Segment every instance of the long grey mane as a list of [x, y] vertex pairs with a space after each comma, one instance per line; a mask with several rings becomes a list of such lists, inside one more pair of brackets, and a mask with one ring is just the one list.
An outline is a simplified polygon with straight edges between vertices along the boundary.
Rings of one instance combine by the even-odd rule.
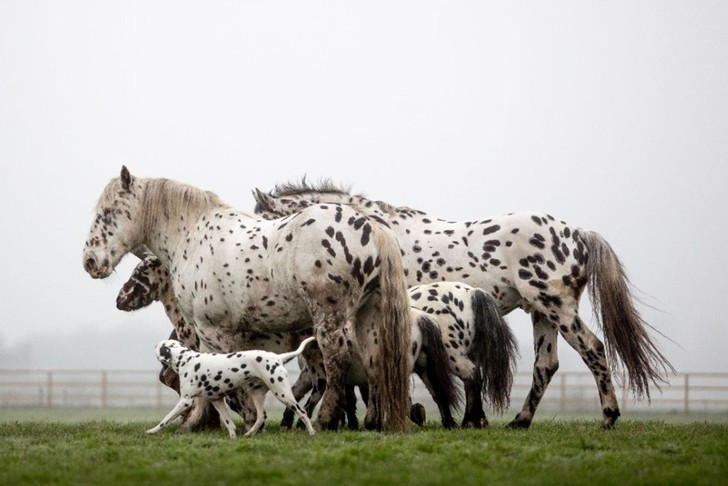
[[147, 179], [144, 188], [143, 200], [145, 209], [145, 227], [154, 228], [158, 222], [173, 215], [185, 214], [189, 216], [185, 219], [193, 220], [203, 213], [217, 208], [226, 209], [231, 207], [222, 201], [215, 193], [201, 189], [169, 179], [160, 178], [156, 179]]

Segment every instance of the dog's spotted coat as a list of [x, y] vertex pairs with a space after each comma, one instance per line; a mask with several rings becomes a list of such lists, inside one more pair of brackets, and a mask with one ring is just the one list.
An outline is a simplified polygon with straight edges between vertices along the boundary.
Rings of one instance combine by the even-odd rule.
[[263, 351], [243, 351], [226, 354], [218, 353], [201, 353], [185, 347], [178, 341], [170, 340], [161, 341], [155, 348], [157, 359], [162, 363], [170, 367], [180, 376], [180, 400], [168, 415], [156, 426], [146, 432], [150, 434], [159, 432], [192, 406], [194, 397], [203, 397], [211, 401], [218, 412], [231, 437], [236, 437], [236, 428], [225, 400], [225, 396], [241, 389], [246, 396], [250, 396], [255, 404], [257, 420], [245, 435], [249, 436], [256, 433], [264, 421], [264, 402], [266, 393], [270, 390], [278, 400], [295, 411], [311, 435], [315, 433], [309, 418], [293, 396], [287, 370], [284, 365], [286, 361], [300, 354], [306, 345], [316, 338], [310, 337], [303, 341], [296, 351], [280, 354]]

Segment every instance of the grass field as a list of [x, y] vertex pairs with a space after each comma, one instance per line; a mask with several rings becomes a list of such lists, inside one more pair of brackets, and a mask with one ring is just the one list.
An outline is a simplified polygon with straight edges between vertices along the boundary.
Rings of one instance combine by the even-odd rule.
[[[619, 420], [617, 430], [601, 431], [597, 419], [539, 419], [526, 432], [505, 429], [506, 420], [494, 421], [489, 429], [444, 431], [433, 421], [422, 429], [414, 427], [408, 434], [388, 434], [365, 432], [322, 432], [311, 438], [303, 431], [281, 432], [274, 421], [269, 421], [264, 432], [253, 438], [229, 439], [223, 429], [186, 435], [174, 434], [174, 427], [153, 437], [144, 434], [166, 411], [127, 411], [115, 414], [113, 421], [77, 410], [69, 410], [65, 416], [55, 411], [31, 410], [0, 411], [0, 435], [3, 444], [0, 459], [0, 484], [234, 484], [257, 485], [416, 484], [421, 485], [562, 484], [725, 484], [728, 477], [728, 423], [720, 418], [711, 421]], [[81, 419], [73, 413], [85, 413]]]

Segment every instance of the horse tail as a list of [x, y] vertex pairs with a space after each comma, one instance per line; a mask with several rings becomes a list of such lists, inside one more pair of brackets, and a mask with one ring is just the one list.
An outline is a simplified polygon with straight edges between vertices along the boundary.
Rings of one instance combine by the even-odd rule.
[[468, 356], [475, 365], [475, 372], [481, 376], [483, 384], [482, 391], [484, 400], [489, 403], [494, 410], [500, 413], [507, 409], [510, 404], [510, 395], [518, 352], [517, 340], [492, 299], [482, 289], [473, 289], [471, 300], [473, 315], [474, 336]]
[[432, 387], [433, 397], [439, 406], [444, 406], [451, 410], [459, 408], [462, 402], [462, 395], [450, 368], [449, 354], [444, 344], [439, 324], [433, 318], [424, 315], [417, 319], [417, 325], [422, 336], [422, 351], [427, 355], [425, 373]]
[[310, 336], [302, 341], [297, 349], [294, 351], [278, 354], [280, 361], [285, 364], [293, 358], [301, 354], [308, 343], [316, 339], [314, 336]]
[[586, 247], [588, 257], [586, 266], [588, 291], [593, 305], [595, 317], [604, 334], [608, 359], [618, 369], [623, 365], [627, 371], [629, 387], [637, 397], [645, 395], [650, 398], [649, 385], [651, 381], [660, 390], [659, 382], [665, 383], [668, 370], [674, 374], [674, 368], [659, 350], [648, 334], [648, 328], [654, 329], [640, 315], [635, 306], [628, 278], [620, 261], [611, 247], [597, 232], [579, 230], [579, 237]]
[[407, 430], [410, 408], [409, 381], [412, 370], [412, 364], [410, 354], [412, 319], [409, 304], [408, 290], [405, 278], [400, 249], [396, 241], [387, 228], [382, 226], [377, 236], [380, 261], [379, 272], [379, 317], [376, 324], [377, 333], [379, 338], [379, 358], [378, 362], [381, 404], [382, 427], [388, 431], [399, 432]]

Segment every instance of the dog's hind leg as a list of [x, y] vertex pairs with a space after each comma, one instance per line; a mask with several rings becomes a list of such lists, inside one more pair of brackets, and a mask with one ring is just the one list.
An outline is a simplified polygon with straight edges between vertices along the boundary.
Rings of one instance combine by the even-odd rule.
[[175, 419], [181, 415], [185, 411], [191, 407], [193, 402], [192, 398], [181, 397], [175, 407], [160, 421], [158, 425], [153, 428], [146, 431], [147, 434], [155, 434], [168, 425]]
[[280, 387], [271, 388], [275, 397], [290, 409], [292, 409], [304, 424], [310, 435], [314, 435], [315, 431], [308, 416], [305, 411], [296, 400], [289, 386], [287, 389], [282, 385], [288, 382], [286, 381], [280, 383]]
[[212, 401], [212, 404], [218, 412], [221, 418], [223, 423], [227, 429], [231, 438], [236, 438], [236, 427], [234, 423], [230, 413], [230, 409], [223, 396], [223, 398]]

